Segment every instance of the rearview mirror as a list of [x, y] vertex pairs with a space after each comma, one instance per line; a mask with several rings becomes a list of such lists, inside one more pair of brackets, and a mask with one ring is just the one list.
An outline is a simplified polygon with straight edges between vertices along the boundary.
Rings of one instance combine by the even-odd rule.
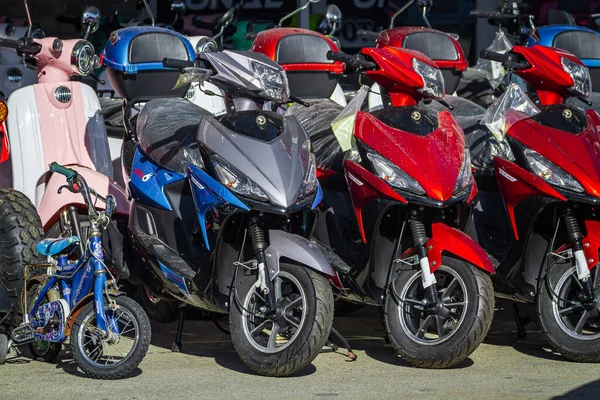
[[342, 13], [338, 6], [332, 4], [327, 7], [325, 16], [331, 30], [330, 35], [334, 34], [340, 27], [342, 22]]
[[88, 38], [89, 34], [94, 32], [98, 29], [100, 22], [101, 15], [99, 9], [93, 6], [87, 6], [82, 13], [82, 17], [81, 21], [84, 28], [86, 32], [84, 36], [84, 40]]

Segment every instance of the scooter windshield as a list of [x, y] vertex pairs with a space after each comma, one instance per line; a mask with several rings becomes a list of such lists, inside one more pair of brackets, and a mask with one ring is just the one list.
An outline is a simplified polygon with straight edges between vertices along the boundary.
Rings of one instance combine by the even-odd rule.
[[[214, 118], [206, 118], [201, 121], [198, 131], [197, 140], [212, 153], [225, 161], [262, 190], [270, 203], [277, 207], [288, 208], [310, 193], [302, 193], [307, 176], [311, 173], [310, 144], [307, 134], [293, 116], [275, 117], [272, 113], [251, 111], [237, 113], [236, 121], [226, 118], [222, 122]], [[235, 122], [245, 120], [245, 124], [236, 124]], [[279, 128], [277, 132], [273, 132], [277, 124]], [[262, 128], [263, 138], [258, 135]], [[255, 127], [246, 126], [254, 123]], [[216, 162], [215, 156], [212, 162]]]

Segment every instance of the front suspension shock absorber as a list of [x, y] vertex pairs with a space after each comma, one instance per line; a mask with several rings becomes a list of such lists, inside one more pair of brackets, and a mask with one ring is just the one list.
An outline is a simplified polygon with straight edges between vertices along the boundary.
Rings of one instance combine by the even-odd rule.
[[435, 277], [431, 270], [426, 247], [427, 239], [425, 227], [423, 223], [414, 212], [410, 217], [408, 221], [412, 234], [415, 247], [419, 258], [419, 262], [422, 274], [422, 280], [423, 286], [428, 292], [432, 300], [437, 299], [436, 289], [435, 285], [436, 281]]
[[265, 284], [261, 287], [266, 294], [269, 307], [273, 312], [276, 308], [276, 300], [266, 261], [265, 251], [268, 246], [263, 228], [261, 227], [257, 218], [254, 217], [250, 219], [250, 227], [249, 231], [253, 246], [253, 249], [258, 262], [259, 274], [262, 274], [262, 278]]
[[584, 293], [588, 296], [593, 297], [593, 291], [591, 285], [590, 274], [586, 258], [583, 251], [583, 245], [582, 241], [583, 235], [581, 231], [577, 220], [570, 209], [566, 209], [563, 218], [565, 223], [568, 235], [568, 238], [573, 250], [576, 263], [576, 267], [578, 278], [583, 284]]

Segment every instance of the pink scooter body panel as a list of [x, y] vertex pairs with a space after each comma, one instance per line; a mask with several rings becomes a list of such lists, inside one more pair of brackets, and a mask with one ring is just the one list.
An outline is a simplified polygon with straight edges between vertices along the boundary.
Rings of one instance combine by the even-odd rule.
[[[59, 195], [57, 192], [60, 187], [66, 184], [64, 176], [57, 174], [52, 174], [47, 184], [45, 192], [38, 207], [38, 210], [44, 229], [48, 229], [58, 218], [61, 210], [68, 205], [72, 205], [85, 207], [82, 195], [78, 193], [73, 193], [65, 189]], [[117, 214], [129, 215], [129, 203], [126, 195], [120, 187], [111, 181], [104, 175], [86, 168], [75, 166], [69, 166], [83, 176], [90, 187], [95, 189], [98, 193], [104, 196], [111, 194], [115, 197], [117, 204]], [[105, 210], [105, 206], [103, 202], [99, 201], [96, 205], [97, 209]]]

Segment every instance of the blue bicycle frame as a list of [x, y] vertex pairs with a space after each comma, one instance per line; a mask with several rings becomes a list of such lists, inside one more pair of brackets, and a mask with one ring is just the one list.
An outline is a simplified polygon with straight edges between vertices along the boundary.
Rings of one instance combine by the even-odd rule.
[[114, 329], [114, 323], [107, 324], [107, 317], [105, 311], [103, 295], [106, 283], [106, 272], [103, 260], [103, 253], [101, 239], [101, 234], [96, 224], [92, 222], [92, 228], [90, 232], [89, 246], [86, 246], [85, 254], [77, 261], [72, 270], [76, 272], [69, 276], [56, 275], [51, 277], [49, 281], [43, 287], [28, 316], [32, 320], [42, 301], [50, 289], [60, 282], [60, 291], [63, 299], [68, 303], [71, 310], [75, 308], [78, 303], [85, 299], [93, 288], [93, 297], [96, 313], [96, 326], [103, 331], [107, 331], [108, 326]]

